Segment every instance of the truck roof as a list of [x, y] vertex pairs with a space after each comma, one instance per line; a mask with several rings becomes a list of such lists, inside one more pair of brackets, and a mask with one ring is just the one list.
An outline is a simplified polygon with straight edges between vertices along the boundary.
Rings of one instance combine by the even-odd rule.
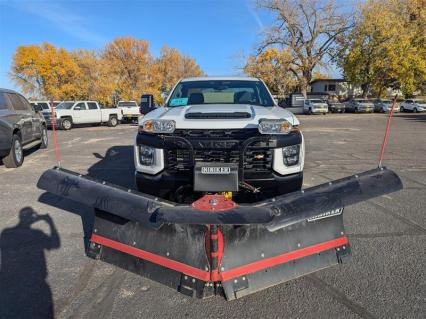
[[200, 81], [219, 80], [227, 80], [254, 81], [259, 81], [259, 79], [258, 78], [242, 76], [209, 76], [205, 77], [196, 77], [184, 78], [180, 81], [182, 82], [191, 81]]
[[70, 102], [74, 103], [81, 102], [93, 102], [98, 103], [97, 101], [91, 100], [66, 100], [62, 101], [59, 102]]
[[18, 92], [8, 89], [2, 88], [0, 88], [0, 92], [3, 93], [18, 93]]

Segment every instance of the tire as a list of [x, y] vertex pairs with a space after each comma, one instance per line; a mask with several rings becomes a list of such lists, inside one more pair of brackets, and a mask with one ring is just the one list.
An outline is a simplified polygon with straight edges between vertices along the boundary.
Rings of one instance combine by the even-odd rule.
[[48, 145], [48, 141], [47, 128], [44, 126], [42, 126], [41, 131], [42, 129], [41, 136], [41, 142], [39, 146], [40, 149], [46, 149]]
[[405, 112], [405, 109], [402, 105], [400, 108], [400, 112]]
[[310, 115], [314, 114], [313, 113], [311, 108], [309, 108], [308, 113]]
[[415, 113], [419, 112], [418, 111], [417, 108], [414, 108], [413, 111]]
[[69, 118], [64, 118], [63, 120], [62, 118], [61, 125], [61, 129], [64, 130], [69, 130], [71, 129], [73, 124], [72, 125], [72, 120]]
[[6, 167], [9, 168], [16, 168], [22, 165], [24, 158], [22, 143], [21, 139], [18, 134], [14, 134], [12, 138], [12, 146], [10, 152], [7, 156], [3, 158], [3, 162]]
[[355, 108], [354, 111], [354, 113], [358, 113], [358, 108]]
[[117, 126], [118, 122], [118, 120], [116, 116], [110, 116], [108, 123], [108, 126], [113, 127]]

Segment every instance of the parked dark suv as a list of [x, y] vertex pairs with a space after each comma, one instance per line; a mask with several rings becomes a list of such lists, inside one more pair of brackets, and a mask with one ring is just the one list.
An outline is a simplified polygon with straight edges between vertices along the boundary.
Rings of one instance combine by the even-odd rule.
[[21, 95], [15, 91], [0, 88], [0, 155], [6, 167], [13, 168], [21, 166], [24, 159], [23, 150], [37, 146], [40, 148], [46, 148], [48, 144], [48, 139], [47, 135], [46, 122], [41, 112], [43, 107], [36, 105], [32, 107], [28, 101]]

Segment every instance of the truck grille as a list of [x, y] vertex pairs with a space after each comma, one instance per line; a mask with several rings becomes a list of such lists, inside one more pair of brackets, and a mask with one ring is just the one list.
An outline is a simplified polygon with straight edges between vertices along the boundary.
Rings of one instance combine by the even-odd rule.
[[[239, 145], [247, 139], [259, 134], [257, 129], [243, 130], [195, 130], [175, 131], [176, 135], [184, 137], [190, 141], [192, 140], [194, 161], [199, 162], [239, 163], [240, 163], [240, 156]], [[243, 158], [243, 167], [246, 172], [267, 172], [272, 170], [273, 149], [265, 146], [260, 143], [255, 143], [246, 148]], [[178, 148], [176, 149], [170, 149], [166, 150], [167, 169], [174, 171], [189, 171], [193, 169], [193, 163], [192, 163], [189, 149], [184, 149]], [[208, 147], [199, 148], [197, 147], [203, 144], [198, 141], [209, 140]], [[232, 145], [223, 142], [223, 140], [233, 141], [235, 146], [230, 148], [225, 146]]]
[[253, 128], [251, 129], [227, 129], [223, 130], [219, 129], [205, 130], [197, 129], [181, 130], [177, 129], [173, 134], [179, 136], [190, 139], [193, 138], [197, 138], [204, 139], [202, 138], [211, 139], [215, 138], [222, 139], [227, 139], [238, 140], [242, 141], [254, 136], [258, 135], [259, 133], [257, 128]]

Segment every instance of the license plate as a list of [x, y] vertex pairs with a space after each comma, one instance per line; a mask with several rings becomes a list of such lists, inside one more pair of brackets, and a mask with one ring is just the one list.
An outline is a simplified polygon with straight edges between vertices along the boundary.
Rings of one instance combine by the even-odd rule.
[[225, 163], [203, 162], [196, 162], [194, 169], [194, 191], [211, 192], [238, 191], [238, 163]]
[[230, 167], [201, 167], [201, 173], [204, 174], [224, 175], [230, 174], [231, 172], [231, 171]]

